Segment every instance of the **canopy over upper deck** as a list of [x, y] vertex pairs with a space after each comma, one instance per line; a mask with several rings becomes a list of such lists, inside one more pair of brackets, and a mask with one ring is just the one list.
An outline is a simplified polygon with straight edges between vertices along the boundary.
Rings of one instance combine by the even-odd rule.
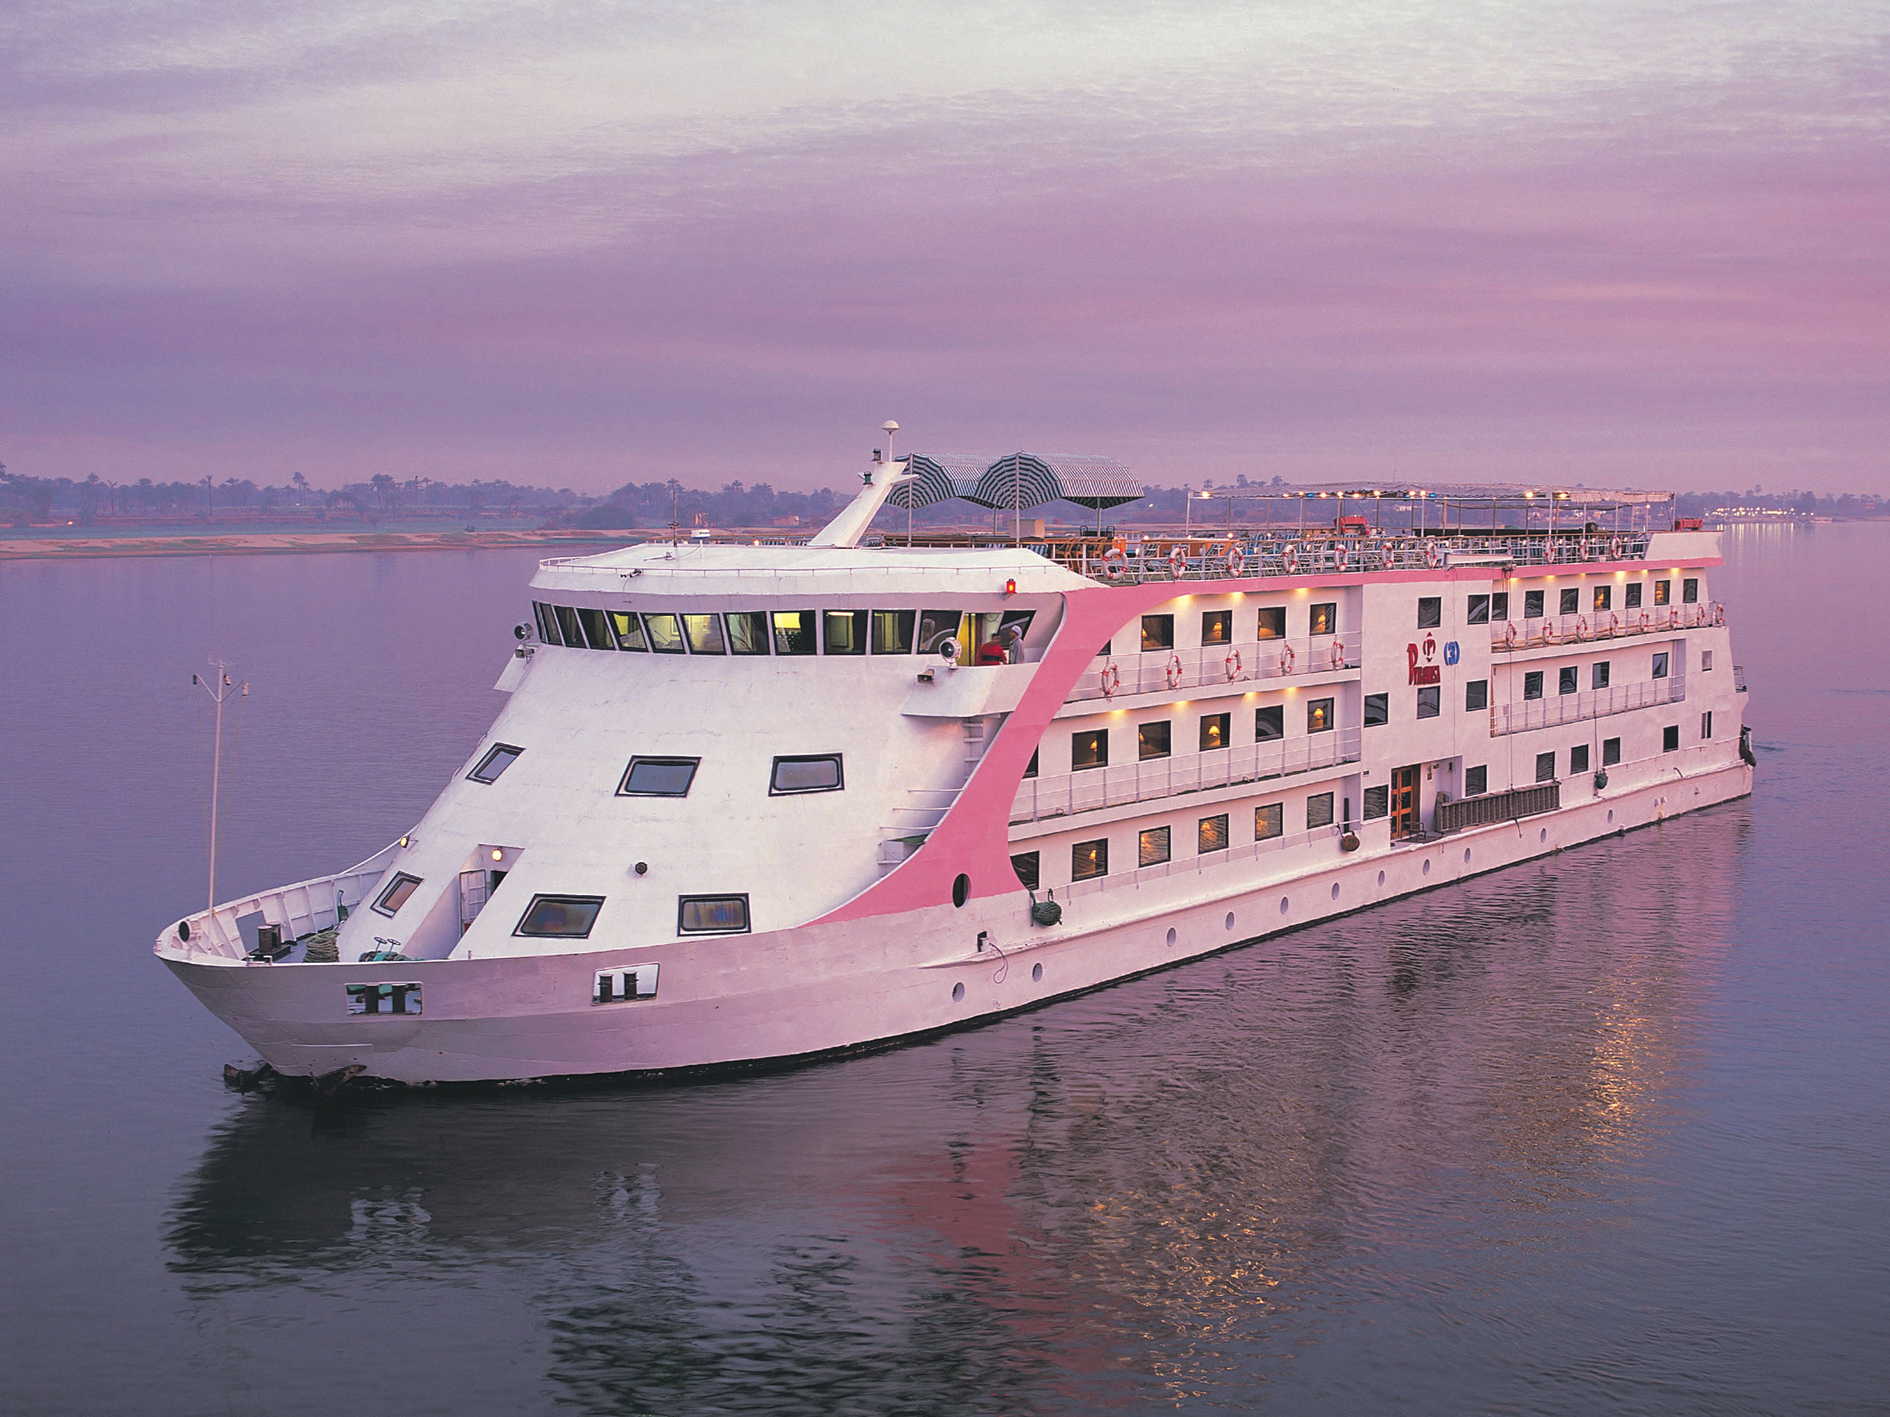
[[1062, 499], [1097, 511], [1140, 499], [1146, 490], [1125, 465], [1109, 457], [1075, 454], [1037, 454], [1018, 452], [994, 458], [975, 454], [913, 454], [903, 460], [912, 477], [896, 485], [886, 499], [890, 505], [911, 510], [957, 497], [991, 509], [1022, 510]]

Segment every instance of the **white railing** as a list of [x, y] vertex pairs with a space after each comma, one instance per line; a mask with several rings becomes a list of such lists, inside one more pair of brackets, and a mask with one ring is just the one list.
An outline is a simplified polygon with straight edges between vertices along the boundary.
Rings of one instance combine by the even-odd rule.
[[1715, 603], [1582, 615], [1558, 615], [1491, 625], [1493, 651], [1576, 645], [1633, 636], [1661, 634], [1725, 624], [1723, 607]]
[[157, 942], [160, 947], [241, 960], [248, 947], [238, 922], [256, 915], [263, 916], [261, 923], [280, 927], [284, 943], [340, 923], [340, 907], [353, 912], [383, 874], [400, 845], [395, 842], [349, 870], [242, 897], [184, 918], [191, 932], [187, 941], [180, 938], [176, 924], [164, 931]]
[[[1113, 656], [1099, 655], [1068, 695], [1066, 702], [1268, 681], [1360, 667], [1360, 635], [1357, 630], [1341, 634], [1297, 639], [1279, 639], [1179, 650], [1157, 650]], [[1133, 623], [1123, 633], [1138, 633]]]
[[1587, 720], [1686, 700], [1685, 677], [1677, 675], [1669, 678], [1622, 684], [1587, 692], [1565, 694], [1495, 706], [1491, 710], [1491, 736], [1497, 736]]
[[1644, 560], [1650, 538], [1643, 532], [1496, 534], [1469, 532], [1346, 536], [1243, 530], [1232, 535], [1203, 531], [1182, 535], [1153, 533], [1114, 552], [1100, 543], [1071, 547], [1027, 541], [1027, 547], [1086, 576], [1111, 584], [1217, 580], [1236, 576], [1265, 577], [1412, 569], [1439, 569], [1455, 561], [1500, 562], [1519, 566]]
[[1009, 819], [1014, 825], [1274, 778], [1292, 776], [1360, 761], [1362, 732], [1356, 727], [1288, 739], [1186, 754], [1044, 778], [1026, 779], [1020, 786]]
[[1255, 861], [1275, 853], [1299, 847], [1331, 844], [1336, 852], [1338, 838], [1347, 830], [1357, 830], [1341, 825], [1333, 825], [1246, 844], [1226, 850], [1194, 855], [1118, 873], [1113, 873], [1074, 882], [1061, 889], [1067, 897], [1073, 898], [1183, 875], [1197, 874], [1222, 866]]

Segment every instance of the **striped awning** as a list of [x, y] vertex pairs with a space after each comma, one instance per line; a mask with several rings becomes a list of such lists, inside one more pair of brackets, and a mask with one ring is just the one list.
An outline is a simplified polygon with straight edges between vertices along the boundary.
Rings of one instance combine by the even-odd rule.
[[960, 454], [913, 454], [903, 460], [912, 479], [896, 484], [888, 495], [887, 502], [894, 507], [913, 509], [967, 495], [987, 466], [988, 460], [979, 456]]
[[1023, 510], [1061, 499], [1095, 509], [1117, 506], [1143, 497], [1144, 488], [1125, 466], [1111, 458], [1085, 455], [1040, 455], [1018, 452], [993, 460], [969, 490], [960, 494], [969, 500], [994, 509]]

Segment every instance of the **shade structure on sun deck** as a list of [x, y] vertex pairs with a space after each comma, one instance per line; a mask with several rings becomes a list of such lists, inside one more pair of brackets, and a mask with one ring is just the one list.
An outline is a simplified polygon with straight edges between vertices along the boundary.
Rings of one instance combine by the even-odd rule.
[[903, 460], [911, 477], [896, 484], [888, 495], [888, 504], [910, 510], [958, 497], [967, 496], [987, 467], [989, 460], [980, 456], [961, 454], [913, 454]]
[[1124, 465], [1108, 457], [1063, 454], [1037, 455], [1021, 452], [994, 459], [965, 496], [970, 500], [993, 509], [1023, 510], [1061, 499], [1095, 509], [1114, 507], [1143, 497], [1145, 489]]

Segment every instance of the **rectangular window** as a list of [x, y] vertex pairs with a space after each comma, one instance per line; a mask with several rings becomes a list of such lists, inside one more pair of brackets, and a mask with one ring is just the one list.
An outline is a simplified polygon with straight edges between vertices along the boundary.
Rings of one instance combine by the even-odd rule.
[[1593, 609], [1598, 612], [1612, 610], [1612, 585], [1596, 585], [1593, 590]]
[[655, 653], [682, 654], [686, 652], [679, 616], [672, 614], [647, 614], [643, 617], [650, 646]]
[[1698, 602], [1699, 596], [1699, 581], [1694, 578], [1685, 578], [1682, 583], [1682, 597], [1683, 603], [1694, 604]]
[[1525, 619], [1538, 619], [1543, 617], [1545, 593], [1543, 590], [1529, 590], [1524, 593], [1524, 613]]
[[1229, 644], [1232, 640], [1232, 611], [1203, 611], [1201, 629], [1201, 642], [1203, 646]]
[[1536, 758], [1535, 781], [1539, 783], [1553, 781], [1555, 777], [1555, 763], [1556, 755], [1553, 751], [1538, 754]]
[[1024, 779], [1031, 779], [1039, 776], [1040, 747], [1034, 749], [1030, 760], [1023, 774]]
[[1700, 734], [1702, 740], [1711, 739], [1713, 731], [1713, 715], [1711, 711], [1707, 711], [1702, 714]]
[[700, 760], [696, 758], [650, 757], [632, 757], [618, 788], [618, 795], [637, 796], [686, 797], [689, 791]]
[[1466, 623], [1470, 625], [1487, 625], [1490, 620], [1490, 596], [1486, 594], [1469, 595], [1467, 602]]
[[572, 648], [585, 648], [585, 643], [573, 608], [562, 606], [553, 606], [553, 610], [556, 617], [563, 645]]
[[1204, 854], [1227, 850], [1229, 846], [1229, 818], [1226, 813], [1199, 820], [1198, 830], [1197, 853]]
[[1389, 786], [1381, 785], [1365, 788], [1362, 797], [1362, 811], [1364, 820], [1376, 820], [1388, 816], [1389, 806]]
[[726, 652], [721, 616], [711, 613], [700, 614], [690, 613], [681, 616], [689, 649], [694, 654], [721, 655]]
[[1363, 726], [1385, 726], [1389, 721], [1389, 693], [1364, 695], [1363, 704]]
[[770, 653], [766, 617], [764, 612], [731, 612], [726, 615], [729, 645], [734, 655], [766, 655]]
[[1334, 793], [1328, 792], [1309, 796], [1306, 800], [1306, 824], [1308, 830], [1331, 825], [1334, 819]]
[[1330, 731], [1336, 727], [1335, 700], [1330, 698], [1310, 700], [1307, 705], [1307, 734], [1314, 734]]
[[1416, 627], [1420, 629], [1441, 627], [1441, 597], [1420, 597], [1417, 601]]
[[1107, 838], [1074, 844], [1072, 848], [1072, 860], [1071, 879], [1077, 881], [1103, 876], [1108, 873], [1108, 843]]
[[1263, 607], [1258, 610], [1257, 629], [1257, 638], [1262, 641], [1286, 637], [1285, 623], [1286, 613], [1284, 607]]
[[601, 610], [586, 607], [576, 610], [589, 648], [600, 650], [616, 650], [616, 644], [610, 630], [607, 618]]
[[823, 630], [824, 652], [829, 655], [864, 655], [867, 651], [867, 629], [868, 611], [833, 611], [823, 611]]
[[1106, 767], [1109, 759], [1107, 729], [1094, 729], [1078, 732], [1072, 735], [1072, 770], [1077, 771]]
[[418, 982], [349, 983], [344, 987], [349, 1015], [418, 1015], [422, 1013], [422, 984]]
[[1441, 713], [1441, 686], [1419, 687], [1417, 694], [1416, 716], [1420, 719], [1438, 717]]
[[1283, 803], [1273, 803], [1257, 807], [1255, 811], [1255, 841], [1261, 841], [1283, 837]]
[[1653, 605], [1658, 606], [1664, 606], [1670, 603], [1670, 582], [1666, 580], [1656, 580], [1654, 586]]
[[1541, 699], [1544, 695], [1544, 676], [1543, 671], [1526, 671], [1524, 675], [1524, 691], [1523, 696], [1525, 700]]
[[1701, 654], [1701, 668], [1703, 672], [1711, 672], [1713, 665], [1713, 651], [1709, 650], [1703, 650]]
[[1628, 584], [1624, 587], [1624, 608], [1639, 608], [1642, 603], [1643, 585], [1637, 582]]
[[397, 873], [374, 903], [373, 908], [377, 913], [391, 917], [403, 906], [422, 882], [421, 878], [405, 873]]
[[913, 650], [917, 612], [912, 610], [875, 611], [871, 615], [872, 654], [907, 654]]
[[1559, 593], [1559, 614], [1564, 615], [1573, 615], [1579, 613], [1580, 605], [1579, 587], [1562, 588]]
[[1168, 720], [1138, 724], [1138, 760], [1144, 761], [1169, 757], [1171, 752], [1172, 725]]
[[811, 655], [816, 653], [816, 614], [812, 611], [771, 612], [774, 651], [778, 655]]
[[832, 754], [777, 756], [773, 759], [769, 795], [793, 795], [844, 790], [842, 754]]
[[610, 611], [609, 618], [620, 650], [643, 652], [649, 648], [640, 619], [635, 613], [623, 611]]
[[1603, 767], [1618, 764], [1621, 760], [1621, 739], [1617, 737], [1604, 740], [1602, 744], [1602, 763]]
[[1167, 863], [1171, 858], [1171, 829], [1165, 826], [1142, 830], [1138, 836], [1138, 867], [1147, 867]]
[[513, 933], [519, 936], [547, 938], [588, 938], [604, 900], [600, 897], [538, 895], [533, 897]]
[[1611, 676], [1611, 663], [1604, 660], [1591, 664], [1591, 689], [1597, 690], [1609, 687]]
[[1677, 725], [1663, 727], [1663, 752], [1677, 751], [1680, 747], [1679, 734], [1679, 729]]
[[1309, 606], [1309, 623], [1308, 634], [1312, 636], [1337, 635], [1338, 631], [1337, 603], [1318, 603]]
[[1175, 617], [1171, 614], [1156, 614], [1141, 616], [1140, 647], [1143, 652], [1171, 650], [1174, 642], [1173, 627]]
[[1578, 666], [1561, 666], [1558, 671], [1558, 693], [1562, 695], [1574, 694], [1578, 692], [1579, 686]]
[[1277, 740], [1284, 738], [1284, 717], [1282, 704], [1256, 709], [1256, 740], [1262, 742]]
[[488, 784], [497, 780], [522, 754], [522, 748], [496, 743], [467, 775], [470, 780]]
[[541, 642], [555, 646], [561, 645], [561, 640], [552, 606], [543, 603], [533, 602], [533, 611]]
[[1491, 594], [1490, 614], [1492, 622], [1507, 622], [1509, 615], [1509, 593], [1505, 592]]
[[1570, 750], [1570, 758], [1569, 767], [1571, 776], [1579, 775], [1588, 771], [1590, 759], [1590, 750], [1588, 745], [1577, 745]]
[[1021, 885], [1028, 890], [1034, 891], [1039, 888], [1040, 866], [1039, 852], [1032, 851], [1013, 855], [1011, 861], [1014, 872]]
[[1465, 688], [1465, 711], [1471, 712], [1487, 710], [1489, 702], [1489, 681], [1485, 679], [1466, 681]]
[[1652, 657], [1652, 664], [1651, 679], [1663, 679], [1669, 676], [1670, 657], [1668, 652], [1657, 652]]
[[1486, 764], [1475, 767], [1467, 768], [1464, 775], [1464, 793], [1466, 797], [1483, 795], [1487, 792], [1488, 770]]
[[922, 654], [938, 654], [943, 643], [957, 638], [960, 630], [961, 614], [958, 610], [926, 610], [919, 613], [918, 648]]
[[1204, 715], [1199, 724], [1199, 750], [1205, 752], [1226, 748], [1231, 741], [1230, 714]]
[[679, 896], [677, 932], [681, 934], [722, 934], [745, 933], [750, 930], [749, 897], [745, 894], [714, 896]]

